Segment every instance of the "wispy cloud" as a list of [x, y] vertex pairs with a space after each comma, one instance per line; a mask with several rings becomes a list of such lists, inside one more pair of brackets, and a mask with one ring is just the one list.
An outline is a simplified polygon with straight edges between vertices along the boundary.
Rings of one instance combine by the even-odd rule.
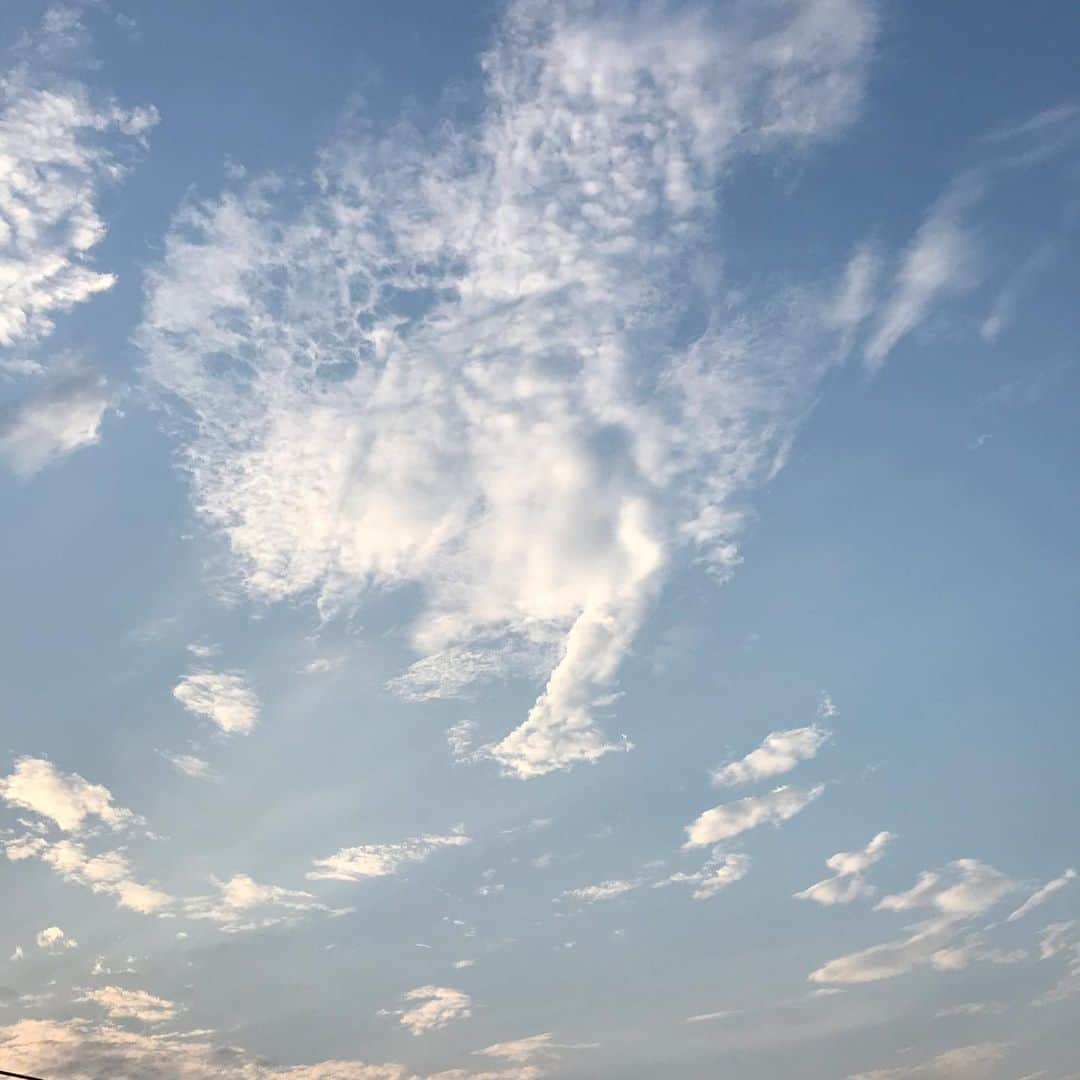
[[863, 872], [882, 858], [889, 843], [894, 837], [888, 831], [882, 831], [875, 835], [863, 850], [855, 852], [839, 852], [827, 858], [826, 865], [835, 872], [832, 877], [822, 880], [795, 894], [795, 898], [810, 900], [823, 905], [846, 904], [856, 899], [873, 895], [877, 891], [863, 878]]
[[[527, 1047], [516, 1053], [514, 1047], [525, 1040], [495, 1045], [477, 1052], [497, 1059], [505, 1048], [509, 1070], [485, 1068], [479, 1074], [466, 1069], [422, 1075], [395, 1063], [372, 1064], [354, 1060], [334, 1060], [305, 1065], [275, 1066], [239, 1048], [210, 1041], [212, 1031], [142, 1032], [110, 1023], [97, 1024], [84, 1019], [64, 1020], [23, 1020], [0, 1028], [0, 1054], [6, 1068], [54, 1078], [137, 1076], [144, 1080], [200, 1080], [211, 1075], [218, 1080], [345, 1080], [452, 1080], [537, 1080], [543, 1074], [537, 1067], [519, 1062]], [[548, 1042], [537, 1044], [531, 1060], [544, 1061], [545, 1049], [564, 1049]]]
[[355, 881], [371, 877], [380, 877], [398, 873], [403, 866], [421, 862], [442, 848], [466, 845], [471, 841], [464, 831], [455, 831], [448, 834], [426, 834], [398, 842], [361, 845], [343, 848], [333, 855], [314, 860], [315, 868], [307, 873], [307, 878], [314, 880], [325, 879], [345, 881]]
[[575, 900], [586, 904], [590, 904], [615, 898], [637, 888], [642, 884], [639, 880], [614, 879], [595, 884], [568, 890], [562, 894], [561, 899]]
[[176, 1016], [177, 1008], [174, 1002], [151, 994], [142, 990], [132, 990], [114, 986], [104, 986], [95, 988], [84, 988], [75, 1000], [81, 1003], [89, 1002], [97, 1005], [104, 1009], [109, 1017], [115, 1019], [131, 1019], [150, 1024], [159, 1023], [172, 1019]]
[[779, 787], [764, 795], [746, 797], [734, 802], [720, 805], [704, 812], [685, 829], [688, 839], [684, 845], [686, 849], [713, 845], [765, 824], [779, 825], [798, 814], [823, 793], [825, 786], [820, 784], [808, 789], [786, 786]]
[[156, 887], [135, 880], [130, 862], [125, 853], [119, 850], [106, 850], [93, 855], [88, 854], [83, 844], [69, 840], [51, 842], [42, 837], [28, 835], [7, 840], [4, 845], [6, 857], [12, 862], [36, 858], [52, 868], [66, 881], [79, 884], [97, 893], [114, 896], [121, 907], [145, 914], [154, 914], [166, 911], [172, 903], [173, 898]]
[[987, 1069], [1003, 1062], [1012, 1047], [1009, 1043], [988, 1042], [956, 1048], [946, 1051], [925, 1062], [891, 1068], [877, 1069], [852, 1075], [848, 1080], [901, 1080], [907, 1078], [930, 1080], [937, 1078], [966, 1077], [982, 1077], [987, 1075]]
[[109, 395], [103, 379], [87, 371], [71, 370], [56, 378], [16, 403], [0, 410], [0, 458], [5, 459], [11, 471], [18, 477], [25, 479], [52, 463], [79, 449], [98, 443], [101, 423], [110, 403]]
[[400, 1023], [417, 1036], [446, 1027], [452, 1022], [470, 1018], [472, 1004], [470, 996], [460, 990], [432, 985], [425, 985], [406, 992], [403, 996], [405, 1007], [398, 1010], [381, 1010], [379, 1014], [397, 1016]]
[[975, 234], [965, 220], [965, 215], [978, 195], [978, 186], [974, 178], [965, 178], [956, 182], [930, 210], [900, 262], [891, 289], [865, 350], [865, 361], [872, 370], [880, 368], [897, 344], [925, 320], [935, 304], [945, 297], [966, 291], [977, 278]]
[[228, 734], [249, 734], [257, 724], [260, 706], [258, 698], [240, 672], [220, 672], [200, 671], [184, 676], [173, 690], [173, 695], [189, 712], [208, 720]]
[[[676, 553], [687, 549], [723, 577], [737, 563], [738, 494], [773, 472], [828, 363], [821, 344], [838, 333], [815, 290], [774, 297], [763, 317], [731, 309], [697, 267], [696, 252], [714, 236], [714, 191], [737, 156], [802, 147], [833, 135], [857, 114], [876, 23], [870, 7], [854, 0], [741, 8], [727, 21], [708, 9], [594, 8], [524, 1], [512, 4], [484, 64], [487, 104], [476, 127], [445, 126], [429, 138], [405, 127], [374, 136], [351, 130], [324, 148], [315, 184], [289, 194], [273, 179], [247, 181], [215, 201], [190, 204], [176, 220], [160, 264], [151, 271], [141, 341], [151, 379], [191, 422], [184, 455], [201, 512], [227, 536], [248, 592], [272, 600], [315, 592], [326, 615], [361, 599], [366, 589], [407, 582], [421, 585], [426, 602], [410, 638], [421, 659], [395, 687], [414, 699], [460, 694], [471, 681], [544, 668], [547, 683], [521, 726], [483, 748], [508, 774], [526, 778], [596, 760], [626, 745], [605, 736], [595, 716]], [[708, 310], [705, 332], [687, 345], [682, 313]]]
[[701, 870], [694, 872], [678, 872], [653, 884], [654, 888], [677, 884], [691, 884], [695, 886], [692, 896], [697, 900], [709, 899], [730, 885], [744, 878], [749, 871], [751, 862], [749, 854], [725, 852], [717, 847], [712, 853]]
[[761, 745], [741, 759], [727, 764], [715, 770], [712, 775], [712, 783], [717, 786], [733, 786], [773, 777], [794, 769], [799, 763], [813, 758], [830, 737], [831, 733], [817, 724], [805, 727], [773, 732], [766, 736]]
[[914, 927], [907, 937], [891, 941], [831, 960], [810, 974], [810, 982], [831, 984], [857, 984], [893, 978], [927, 966], [943, 971], [962, 969], [977, 960], [1008, 963], [1022, 957], [1023, 953], [1006, 953], [983, 946], [980, 935], [970, 933], [961, 945], [954, 944], [957, 937], [973, 919], [989, 910], [1017, 887], [1016, 883], [992, 867], [973, 859], [960, 859], [940, 870], [922, 872], [913, 887], [905, 892], [882, 897], [875, 910], [898, 912], [927, 909], [932, 916]]
[[185, 917], [215, 922], [226, 932], [234, 933], [293, 923], [314, 912], [337, 916], [349, 913], [353, 909], [334, 909], [318, 901], [311, 893], [257, 882], [245, 874], [238, 874], [226, 881], [213, 880], [217, 892], [211, 895], [191, 898], [184, 901], [182, 909]]
[[1048, 882], [1031, 895], [1007, 917], [1007, 922], [1013, 922], [1023, 917], [1047, 901], [1056, 893], [1065, 887], [1078, 876], [1074, 869], [1068, 868], [1062, 875]]
[[29, 41], [23, 41], [24, 58], [8, 68], [0, 82], [0, 151], [4, 180], [0, 191], [0, 313], [0, 366], [37, 366], [16, 348], [30, 346], [50, 335], [56, 316], [112, 286], [116, 277], [93, 269], [91, 255], [107, 231], [98, 207], [104, 189], [123, 177], [131, 150], [139, 146], [158, 118], [153, 108], [124, 108], [110, 100], [95, 100], [85, 85], [50, 75], [49, 52], [60, 40], [82, 32], [77, 20], [62, 27], [47, 18]]

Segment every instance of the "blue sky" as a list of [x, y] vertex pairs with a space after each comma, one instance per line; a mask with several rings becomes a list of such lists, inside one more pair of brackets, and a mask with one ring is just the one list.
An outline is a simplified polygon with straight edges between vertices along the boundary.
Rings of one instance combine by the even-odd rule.
[[9, 3], [0, 33], [0, 682], [4, 687], [0, 772], [0, 1067], [51, 1077], [233, 1077], [239, 1080], [482, 1080], [712, 1078], [1076, 1077], [1080, 965], [1076, 834], [1077, 454], [1080, 108], [1074, 57], [1080, 10], [1007, 4], [899, 5], [856, 0], [637, 4], [591, 2], [129, 5]]

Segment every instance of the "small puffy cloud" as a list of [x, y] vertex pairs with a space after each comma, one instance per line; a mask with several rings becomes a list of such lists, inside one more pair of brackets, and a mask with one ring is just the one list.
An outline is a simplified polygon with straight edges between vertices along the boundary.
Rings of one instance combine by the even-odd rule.
[[828, 739], [831, 733], [818, 725], [773, 732], [766, 736], [761, 745], [741, 759], [727, 764], [712, 772], [712, 783], [717, 786], [732, 786], [770, 778], [790, 771], [803, 761], [813, 758]]
[[9, 959], [13, 962], [19, 961], [24, 958], [24, 951], [21, 945], [16, 945]]
[[962, 859], [953, 861], [940, 871], [923, 871], [913, 887], [906, 892], [883, 897], [876, 906], [878, 910], [905, 911], [923, 907], [934, 909], [947, 919], [963, 919], [980, 915], [1017, 888], [1017, 883], [991, 866], [974, 859]]
[[393, 1015], [399, 1017], [399, 1022], [416, 1036], [445, 1027], [455, 1021], [471, 1017], [471, 999], [469, 995], [453, 988], [425, 985], [406, 992], [403, 997], [407, 1007], [399, 1010], [382, 1010], [379, 1015]]
[[65, 880], [89, 887], [95, 893], [113, 895], [121, 906], [145, 914], [161, 913], [171, 905], [172, 897], [158, 889], [135, 881], [131, 876], [131, 867], [127, 856], [121, 851], [109, 850], [90, 856], [82, 844], [69, 840], [52, 843], [38, 836], [22, 836], [5, 841], [5, 854], [11, 862], [35, 857], [50, 866]]
[[204, 671], [188, 674], [173, 688], [173, 696], [190, 712], [210, 721], [227, 733], [248, 734], [256, 725], [259, 713], [259, 700], [242, 674], [235, 672], [214, 672]]
[[865, 848], [856, 852], [839, 852], [827, 858], [826, 865], [835, 872], [832, 877], [822, 880], [795, 894], [795, 898], [810, 900], [823, 905], [846, 904], [858, 898], [873, 895], [876, 890], [864, 880], [863, 872], [883, 857], [887, 846], [893, 837], [888, 831], [882, 831], [872, 838]]
[[591, 904], [601, 901], [615, 898], [639, 887], [641, 883], [636, 880], [621, 880], [617, 879], [566, 891], [562, 894], [561, 899], [569, 899]]
[[74, 373], [54, 381], [48, 386], [0, 412], [0, 456], [17, 477], [24, 479], [76, 450], [98, 442], [101, 422], [109, 405], [109, 397], [103, 380], [91, 374]]
[[459, 970], [475, 966], [476, 961], [473, 959], [465, 959], [454, 962], [454, 968]]
[[296, 922], [311, 912], [323, 912], [331, 916], [346, 914], [353, 909], [333, 909], [319, 902], [311, 893], [257, 882], [248, 875], [239, 874], [226, 881], [212, 880], [218, 891], [213, 895], [190, 898], [184, 901], [183, 913], [187, 918], [208, 920], [220, 925], [222, 930], [232, 933], [264, 928]]
[[103, 1008], [111, 1019], [132, 1019], [147, 1023], [158, 1023], [175, 1018], [177, 1011], [175, 1003], [141, 990], [130, 990], [115, 986], [103, 986], [98, 988], [84, 989], [76, 1001], [96, 1004]]
[[36, 944], [41, 949], [52, 952], [59, 952], [78, 948], [78, 943], [75, 939], [68, 937], [60, 927], [53, 926], [41, 930], [36, 936]]
[[704, 812], [692, 823], [685, 828], [688, 839], [683, 846], [687, 849], [716, 844], [764, 824], [779, 825], [798, 814], [820, 796], [824, 790], [824, 785], [820, 784], [808, 789], [786, 786], [779, 787], [764, 795], [746, 797], [731, 803], [720, 805]]
[[131, 811], [114, 805], [112, 793], [104, 786], [91, 783], [76, 773], [61, 773], [45, 758], [22, 757], [16, 760], [14, 771], [6, 777], [0, 778], [0, 797], [10, 805], [29, 810], [54, 822], [61, 830], [71, 832], [79, 829], [87, 818], [95, 818], [113, 830], [137, 823], [138, 819]]
[[1044, 903], [1078, 876], [1073, 868], [1069, 868], [1060, 876], [1044, 885], [1029, 897], [1007, 917], [1007, 922], [1016, 921]]
[[923, 1063], [892, 1068], [879, 1069], [852, 1075], [847, 1080], [903, 1080], [907, 1078], [914, 1080], [935, 1080], [956, 1077], [980, 1078], [987, 1075], [987, 1069], [1002, 1062], [1010, 1051], [1012, 1044], [987, 1042], [949, 1050]]
[[674, 884], [693, 884], [695, 888], [692, 895], [695, 900], [708, 899], [732, 884], [742, 879], [749, 871], [751, 861], [750, 856], [743, 853], [726, 853], [717, 847], [712, 853], [702, 869], [696, 872], [679, 872], [653, 884], [654, 888], [663, 887]]
[[398, 842], [362, 845], [344, 848], [331, 856], [314, 860], [315, 869], [308, 872], [307, 878], [313, 880], [325, 879], [347, 881], [355, 881], [370, 877], [380, 877], [395, 874], [404, 866], [425, 861], [433, 853], [445, 847], [454, 847], [468, 844], [471, 840], [460, 829], [447, 835], [426, 834]]

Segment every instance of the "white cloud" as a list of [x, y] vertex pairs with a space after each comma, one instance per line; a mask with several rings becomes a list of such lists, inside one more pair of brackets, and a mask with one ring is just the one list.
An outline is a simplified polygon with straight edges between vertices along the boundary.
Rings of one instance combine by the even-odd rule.
[[12, 953], [9, 958], [11, 962], [15, 962], [24, 958], [24, 951], [21, 945], [16, 945]]
[[469, 995], [453, 988], [425, 985], [406, 992], [402, 997], [408, 1006], [400, 1010], [381, 1010], [379, 1015], [393, 1015], [398, 1017], [401, 1024], [409, 1029], [414, 1036], [443, 1028], [452, 1022], [469, 1018], [471, 1014], [471, 999]]
[[827, 858], [826, 865], [834, 872], [834, 876], [822, 880], [795, 894], [795, 898], [811, 900], [822, 905], [847, 904], [858, 898], [872, 895], [877, 891], [863, 878], [863, 872], [882, 858], [888, 843], [894, 838], [888, 831], [882, 831], [875, 835], [863, 850], [856, 852], [839, 852]]
[[194, 779], [209, 780], [215, 779], [215, 774], [209, 763], [195, 755], [160, 751], [163, 757], [180, 772]]
[[224, 931], [234, 933], [295, 923], [312, 912], [322, 912], [334, 917], [349, 913], [354, 909], [334, 909], [318, 901], [311, 893], [257, 882], [248, 875], [238, 874], [226, 881], [211, 879], [218, 892], [212, 895], [189, 898], [183, 902], [182, 912], [188, 918], [213, 921]]
[[1040, 931], [1040, 959], [1048, 960], [1061, 955], [1065, 956], [1066, 971], [1055, 986], [1034, 1000], [1034, 1004], [1040, 1006], [1061, 1001], [1080, 993], [1080, 938], [1077, 934], [1075, 920], [1066, 922], [1050, 924]]
[[134, 1019], [146, 1023], [158, 1023], [175, 1018], [177, 1011], [175, 1003], [141, 990], [130, 990], [115, 986], [104, 986], [97, 988], [83, 989], [80, 997], [75, 998], [76, 1002], [89, 1002], [101, 1006], [111, 1019]]
[[871, 369], [880, 368], [898, 343], [925, 320], [940, 299], [963, 291], [971, 286], [976, 278], [974, 237], [962, 218], [978, 194], [976, 186], [969, 178], [955, 183], [930, 210], [902, 259], [894, 279], [891, 293], [878, 317], [877, 325], [865, 349], [865, 361]]
[[209, 1032], [148, 1033], [133, 1031], [110, 1024], [98, 1024], [82, 1019], [64, 1020], [25, 1020], [0, 1028], [0, 1058], [8, 1068], [57, 1080], [96, 1080], [123, 1075], [148, 1080], [273, 1080], [535, 1080], [543, 1074], [533, 1067], [516, 1065], [507, 1071], [474, 1073], [465, 1069], [421, 1076], [399, 1064], [368, 1064], [358, 1061], [326, 1061], [309, 1065], [275, 1066], [240, 1049], [208, 1042]]
[[0, 458], [6, 459], [11, 471], [20, 478], [25, 478], [74, 451], [98, 442], [101, 422], [109, 405], [109, 396], [103, 379], [86, 373], [71, 372], [0, 412]]
[[60, 927], [53, 926], [41, 930], [36, 936], [36, 944], [41, 949], [53, 952], [58, 952], [78, 948], [78, 943], [75, 939], [68, 937]]
[[426, 834], [395, 843], [370, 844], [344, 848], [331, 856], [314, 860], [315, 869], [307, 873], [307, 878], [313, 880], [326, 879], [346, 881], [355, 881], [370, 877], [380, 877], [395, 874], [405, 865], [421, 862], [441, 848], [467, 845], [471, 840], [461, 831], [456, 830], [449, 834]]
[[[519, 1066], [529, 1066], [539, 1062], [544, 1063], [557, 1061], [563, 1050], [594, 1049], [597, 1044], [593, 1043], [568, 1044], [555, 1042], [553, 1033], [547, 1032], [491, 1045], [481, 1050], [472, 1053], [502, 1059]], [[514, 1073], [523, 1080], [529, 1080], [529, 1076], [539, 1076], [537, 1071]]]
[[191, 713], [209, 720], [226, 733], [250, 734], [258, 722], [259, 700], [242, 674], [235, 672], [216, 672], [201, 671], [186, 675], [173, 689], [173, 695]]
[[[759, 320], [727, 306], [696, 256], [715, 234], [715, 192], [734, 159], [829, 138], [856, 113], [876, 25], [871, 7], [856, 0], [805, 0], [729, 11], [612, 7], [513, 2], [484, 65], [487, 105], [474, 129], [441, 128], [429, 138], [400, 127], [378, 136], [354, 129], [324, 148], [315, 182], [295, 192], [273, 179], [245, 181], [215, 201], [190, 204], [175, 220], [161, 263], [151, 271], [141, 341], [151, 378], [191, 421], [184, 456], [201, 513], [227, 536], [246, 590], [269, 601], [315, 593], [325, 615], [358, 602], [370, 588], [418, 584], [425, 601], [410, 636], [419, 662], [395, 687], [413, 697], [459, 694], [470, 681], [544, 667], [547, 682], [522, 725], [483, 750], [509, 774], [526, 778], [596, 760], [626, 745], [605, 736], [596, 715], [676, 552], [688, 551], [725, 576], [737, 562], [738, 495], [773, 473], [829, 362], [822, 344], [837, 335], [815, 290], [775, 295]], [[688, 345], [683, 314], [706, 311], [706, 330]]]
[[988, 1002], [968, 1002], [940, 1009], [935, 1014], [935, 1018], [942, 1019], [958, 1016], [973, 1016], [1002, 1013], [1005, 1007], [998, 1003]]
[[934, 908], [947, 919], [966, 919], [982, 914], [1019, 886], [993, 867], [973, 859], [960, 859], [952, 862], [940, 871], [921, 873], [915, 885], [907, 892], [883, 897], [876, 906], [879, 910], [904, 911], [922, 907]]
[[716, 1011], [692, 1015], [686, 1018], [685, 1023], [696, 1023], [709, 1022], [727, 1019], [734, 1015], [738, 1014], [734, 1012], [725, 1010]]
[[1073, 868], [1069, 868], [1060, 876], [1044, 885], [1029, 897], [1007, 917], [1007, 922], [1016, 921], [1044, 903], [1078, 876]]
[[34, 836], [14, 837], [5, 842], [5, 854], [11, 862], [35, 857], [53, 868], [64, 880], [83, 885], [96, 893], [114, 896], [120, 906], [145, 914], [160, 913], [168, 909], [173, 897], [152, 886], [140, 883], [131, 877], [131, 867], [127, 856], [119, 850], [108, 850], [92, 856], [88, 854], [82, 844], [68, 840], [53, 842]]
[[563, 893], [561, 898], [577, 900], [587, 904], [591, 904], [601, 901], [615, 898], [639, 887], [642, 882], [636, 881], [615, 879], [579, 888], [568, 890]]
[[886, 896], [877, 904], [875, 910], [900, 911], [927, 908], [933, 912], [931, 918], [915, 926], [907, 937], [878, 945], [831, 960], [810, 974], [809, 981], [832, 984], [857, 984], [893, 978], [927, 966], [940, 971], [959, 970], [978, 960], [1000, 963], [1011, 963], [1023, 957], [1023, 952], [1008, 953], [983, 947], [979, 935], [969, 935], [963, 945], [952, 944], [957, 936], [971, 920], [983, 914], [1017, 888], [1016, 883], [992, 867], [973, 859], [960, 859], [938, 871], [921, 873], [915, 885], [907, 892]]
[[874, 1070], [853, 1075], [848, 1080], [901, 1080], [905, 1078], [925, 1078], [974, 1077], [985, 1077], [987, 1068], [1001, 1063], [1010, 1051], [1012, 1044], [987, 1042], [953, 1049], [940, 1054], [928, 1061], [914, 1065]]
[[[158, 117], [152, 108], [126, 109], [109, 100], [94, 101], [84, 84], [48, 78], [48, 56], [59, 40], [79, 29], [74, 22], [62, 31], [47, 19], [32, 41], [38, 56], [7, 68], [0, 80], [0, 346], [9, 352], [0, 365], [34, 367], [33, 363], [9, 350], [38, 343], [52, 331], [55, 317], [114, 285], [115, 276], [92, 269], [91, 252], [107, 232], [98, 207], [103, 191], [128, 171], [124, 159], [141, 142]], [[24, 464], [31, 465], [36, 455], [28, 449]]]
[[686, 849], [716, 844], [764, 824], [778, 825], [794, 817], [822, 794], [825, 785], [819, 785], [808, 789], [782, 786], [764, 795], [746, 797], [731, 803], [720, 805], [704, 812], [685, 829], [688, 838], [684, 845]]
[[761, 745], [741, 759], [727, 764], [715, 770], [712, 775], [712, 783], [717, 786], [732, 786], [770, 778], [790, 771], [803, 761], [812, 759], [830, 737], [830, 732], [816, 725], [774, 732], [765, 737]]
[[54, 822], [61, 830], [70, 832], [80, 829], [87, 818], [94, 817], [113, 830], [137, 823], [138, 819], [131, 811], [114, 805], [112, 793], [104, 786], [90, 783], [77, 773], [59, 773], [51, 762], [43, 758], [21, 757], [16, 760], [14, 771], [6, 777], [0, 778], [0, 797], [10, 805], [27, 809]]
[[683, 883], [696, 885], [692, 895], [695, 900], [702, 900], [710, 898], [730, 885], [742, 879], [749, 871], [751, 860], [749, 856], [743, 853], [726, 853], [717, 847], [711, 854], [701, 871], [694, 872], [678, 872], [653, 884], [654, 888]]

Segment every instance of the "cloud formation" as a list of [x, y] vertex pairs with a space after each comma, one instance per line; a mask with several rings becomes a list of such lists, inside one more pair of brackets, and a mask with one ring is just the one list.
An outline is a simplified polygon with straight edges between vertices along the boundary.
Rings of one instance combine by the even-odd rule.
[[103, 379], [95, 375], [76, 371], [51, 381], [48, 385], [6, 408], [0, 408], [0, 456], [17, 477], [25, 479], [75, 450], [98, 443], [101, 423], [109, 404], [109, 396]]
[[[21, 58], [0, 74], [0, 366], [33, 368], [36, 364], [18, 352], [50, 335], [57, 315], [112, 287], [116, 277], [93, 269], [92, 252], [107, 232], [98, 207], [104, 190], [125, 176], [132, 151], [142, 145], [158, 117], [152, 108], [125, 108], [110, 100], [95, 100], [83, 83], [51, 77], [45, 57], [58, 36], [83, 33], [76, 20], [60, 25], [47, 17]], [[24, 444], [23, 465], [29, 467], [41, 453]]]
[[41, 930], [36, 936], [36, 944], [41, 949], [52, 952], [58, 952], [78, 948], [78, 942], [74, 939], [67, 936], [64, 930], [57, 926], [53, 926]]
[[[506, 1070], [475, 1072], [460, 1070], [420, 1075], [397, 1063], [369, 1064], [360, 1061], [332, 1060], [309, 1065], [275, 1066], [239, 1048], [209, 1042], [207, 1032], [151, 1033], [133, 1031], [111, 1024], [96, 1024], [84, 1019], [66, 1020], [24, 1020], [0, 1028], [0, 1057], [9, 1069], [48, 1077], [52, 1080], [113, 1080], [120, 1075], [149, 1080], [261, 1080], [538, 1080], [544, 1073], [532, 1064], [513, 1064]], [[510, 1044], [498, 1044], [479, 1053], [497, 1057], [501, 1046], [514, 1047]]]
[[24, 756], [17, 759], [12, 773], [0, 779], [0, 797], [11, 806], [27, 809], [53, 822], [60, 829], [66, 832], [78, 831], [89, 818], [95, 818], [104, 825], [115, 830], [135, 824], [139, 820], [131, 811], [114, 805], [112, 793], [104, 786], [90, 783], [77, 773], [60, 773], [48, 759]]
[[77, 1002], [97, 1004], [104, 1009], [110, 1019], [132, 1019], [151, 1024], [173, 1019], [178, 1011], [175, 1003], [141, 990], [131, 990], [115, 986], [104, 986], [96, 988], [83, 989], [80, 996], [75, 999]]
[[398, 1010], [382, 1010], [380, 1014], [397, 1016], [401, 1025], [409, 1029], [414, 1036], [441, 1029], [455, 1021], [469, 1018], [471, 1014], [471, 999], [469, 995], [456, 989], [431, 985], [425, 985], [406, 992], [402, 998], [407, 1004], [405, 1008]]
[[575, 900], [588, 904], [615, 898], [639, 887], [642, 882], [627, 880], [615, 879], [588, 886], [567, 890], [562, 894], [562, 898]]
[[208, 720], [228, 734], [249, 734], [257, 724], [260, 706], [258, 698], [241, 673], [200, 671], [185, 676], [173, 689], [173, 695], [189, 712]]
[[691, 884], [695, 886], [692, 896], [695, 900], [709, 899], [730, 885], [742, 879], [749, 872], [751, 861], [750, 856], [744, 853], [723, 852], [720, 848], [715, 848], [701, 870], [696, 872], [678, 872], [654, 884], [654, 888], [677, 884]]
[[[788, 290], [760, 319], [733, 307], [703, 258], [715, 235], [715, 191], [739, 157], [786, 152], [831, 137], [857, 115], [876, 24], [871, 7], [856, 0], [786, 0], [763, 11], [744, 5], [723, 22], [712, 10], [518, 1], [511, 4], [484, 64], [486, 101], [477, 125], [445, 125], [429, 136], [404, 124], [379, 135], [352, 129], [325, 147], [313, 182], [294, 192], [273, 178], [251, 180], [214, 200], [192, 203], [175, 219], [161, 262], [150, 272], [141, 342], [150, 379], [189, 422], [183, 451], [198, 508], [226, 536], [247, 592], [268, 601], [314, 593], [325, 615], [359, 602], [369, 589], [418, 584], [425, 604], [409, 635], [419, 661], [393, 688], [415, 699], [461, 694], [476, 679], [545, 671], [546, 684], [523, 723], [482, 750], [507, 773], [524, 779], [600, 758], [625, 746], [604, 736], [595, 716], [676, 553], [685, 550], [724, 577], [736, 563], [742, 492], [773, 473], [835, 350], [822, 346], [837, 335], [815, 290]], [[688, 341], [687, 317], [701, 324]]]
[[395, 874], [404, 866], [425, 861], [433, 853], [445, 847], [463, 846], [471, 842], [462, 829], [447, 834], [426, 834], [399, 842], [361, 845], [344, 848], [332, 855], [314, 860], [315, 869], [308, 872], [306, 878], [313, 880], [324, 879], [346, 881], [355, 881], [370, 877], [380, 877]]
[[909, 936], [836, 958], [811, 973], [808, 977], [811, 982], [831, 984], [859, 984], [897, 977], [926, 966], [942, 971], [959, 970], [978, 960], [1009, 964], [1023, 957], [1024, 953], [1008, 953], [984, 947], [980, 935], [970, 933], [961, 945], [953, 942], [973, 919], [985, 913], [1016, 888], [1016, 883], [992, 867], [973, 859], [959, 859], [938, 871], [923, 871], [910, 891], [883, 897], [874, 910], [900, 912], [927, 908], [932, 916], [911, 929]]
[[770, 778], [790, 771], [803, 761], [812, 759], [831, 736], [829, 731], [817, 725], [810, 725], [805, 727], [773, 732], [766, 736], [761, 745], [741, 759], [727, 764], [712, 772], [712, 783], [717, 786], [733, 786]]
[[115, 896], [119, 906], [145, 914], [162, 913], [171, 905], [173, 898], [156, 887], [139, 882], [133, 878], [131, 865], [126, 855], [120, 850], [106, 850], [95, 855], [89, 855], [83, 844], [66, 839], [52, 842], [40, 836], [24, 835], [7, 840], [4, 845], [6, 857], [11, 861], [37, 858], [54, 869], [65, 881], [79, 884], [89, 888], [95, 893]]
[[352, 908], [334, 909], [318, 901], [311, 893], [257, 882], [247, 874], [238, 874], [225, 881], [212, 879], [217, 891], [213, 895], [189, 898], [183, 902], [182, 912], [187, 918], [214, 921], [224, 932], [235, 933], [295, 923], [313, 912], [322, 912], [334, 917], [349, 913]]
[[1043, 904], [1077, 877], [1075, 869], [1069, 868], [1059, 877], [1050, 881], [1040, 888], [1029, 897], [1007, 917], [1006, 922], [1012, 922], [1018, 920]]
[[894, 837], [888, 831], [882, 831], [875, 835], [863, 850], [855, 852], [839, 852], [827, 858], [826, 865], [835, 872], [832, 877], [822, 880], [795, 894], [795, 898], [810, 900], [823, 905], [846, 904], [856, 899], [873, 895], [877, 890], [863, 878], [863, 872], [883, 857], [887, 846]]
[[1002, 1063], [1011, 1048], [1011, 1044], [986, 1042], [957, 1048], [946, 1051], [925, 1062], [917, 1064], [892, 1068], [879, 1069], [852, 1075], [848, 1080], [901, 1080], [905, 1078], [924, 1078], [930, 1080], [937, 1078], [964, 1077], [981, 1077], [986, 1075], [987, 1068]]
[[746, 797], [731, 803], [720, 805], [704, 812], [692, 823], [684, 828], [688, 838], [683, 846], [687, 849], [715, 844], [765, 824], [779, 825], [798, 814], [823, 793], [824, 785], [820, 784], [808, 789], [783, 785], [764, 795]]

